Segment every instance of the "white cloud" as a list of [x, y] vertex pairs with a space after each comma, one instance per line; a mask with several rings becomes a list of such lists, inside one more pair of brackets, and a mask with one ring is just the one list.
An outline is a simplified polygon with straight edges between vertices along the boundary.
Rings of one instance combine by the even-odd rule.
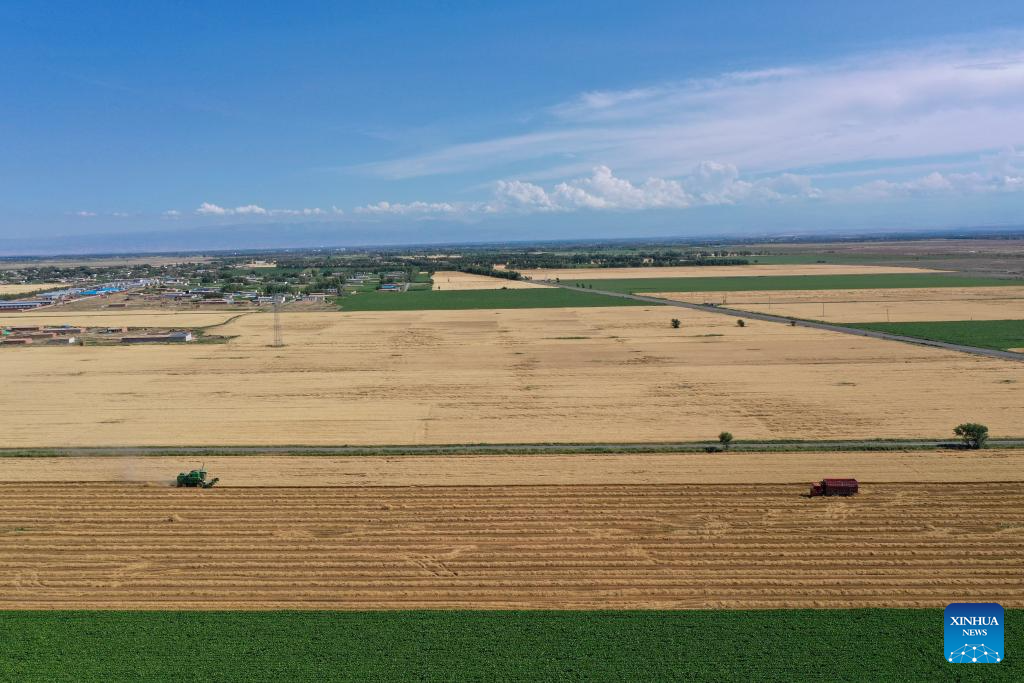
[[382, 215], [418, 215], [441, 214], [453, 214], [458, 212], [459, 208], [455, 205], [443, 202], [433, 203], [418, 201], [407, 203], [394, 203], [382, 201], [374, 204], [356, 207], [354, 211], [359, 214]]
[[273, 209], [269, 211], [269, 215], [300, 216], [321, 216], [326, 215], [327, 212], [319, 208], [304, 208], [302, 209]]
[[934, 172], [918, 178], [902, 181], [876, 180], [844, 190], [837, 190], [831, 193], [832, 197], [839, 200], [858, 201], [912, 197], [959, 196], [964, 197], [974, 195], [1024, 191], [1024, 173], [1008, 169], [1007, 174], [960, 173], [946, 173]]
[[165, 211], [161, 214], [163, 218], [172, 220], [179, 219], [183, 214], [178, 210], [172, 209]]
[[638, 184], [616, 176], [608, 166], [596, 166], [589, 177], [579, 178], [559, 183], [548, 189], [532, 183], [517, 180], [497, 182], [495, 190], [495, 200], [487, 205], [492, 212], [504, 210], [533, 212], [570, 211], [582, 209], [628, 211], [655, 209], [684, 209], [692, 206], [730, 204], [751, 201], [779, 201], [799, 198], [810, 199], [822, 197], [822, 192], [812, 186], [809, 178], [790, 174], [783, 174], [751, 181], [741, 180], [735, 166], [717, 162], [701, 162], [687, 175], [675, 179], [651, 177]]
[[557, 205], [543, 188], [535, 184], [518, 180], [499, 180], [496, 185], [495, 193], [498, 202], [510, 204], [514, 206], [528, 207], [534, 210], [546, 211], [558, 209]]
[[975, 37], [907, 51], [870, 54], [821, 65], [789, 66], [617, 91], [588, 92], [550, 109], [535, 128], [522, 134], [464, 143], [365, 167], [372, 172], [392, 179], [492, 169], [499, 175], [510, 164], [532, 168], [525, 178], [550, 177], [550, 169], [572, 164], [607, 165], [632, 177], [675, 177], [686, 173], [703, 160], [712, 159], [758, 174], [872, 161], [885, 168], [894, 159], [920, 159], [957, 155], [973, 155], [1024, 142], [1024, 52], [1019, 34]]
[[74, 213], [75, 216], [82, 217], [94, 217], [98, 215], [94, 212], [85, 210], [79, 210]]
[[[286, 216], [315, 217], [327, 215], [327, 212], [320, 208], [282, 209], [268, 209], [256, 204], [251, 204], [230, 208], [207, 202], [203, 202], [196, 210], [195, 214], [206, 216]], [[335, 208], [331, 211], [337, 216], [341, 213], [340, 209]]]
[[212, 203], [204, 202], [196, 209], [196, 213], [200, 215], [217, 216], [222, 216], [231, 213], [231, 210]]

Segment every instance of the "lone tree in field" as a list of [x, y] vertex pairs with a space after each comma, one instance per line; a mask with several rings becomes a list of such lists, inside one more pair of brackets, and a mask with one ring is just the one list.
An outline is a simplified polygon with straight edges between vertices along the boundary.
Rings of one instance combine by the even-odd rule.
[[954, 433], [963, 440], [966, 447], [973, 449], [979, 449], [984, 447], [989, 435], [988, 427], [982, 424], [976, 423], [963, 423], [955, 427]]
[[680, 328], [681, 322], [679, 319], [673, 318], [671, 321], [671, 325], [673, 329], [677, 329]]
[[745, 322], [743, 319], [739, 319], [738, 321], [737, 319], [737, 326], [743, 328], [741, 327], [745, 327]]
[[718, 439], [724, 450], [728, 451], [732, 441], [733, 441], [733, 436], [730, 432], [724, 431], [719, 434]]

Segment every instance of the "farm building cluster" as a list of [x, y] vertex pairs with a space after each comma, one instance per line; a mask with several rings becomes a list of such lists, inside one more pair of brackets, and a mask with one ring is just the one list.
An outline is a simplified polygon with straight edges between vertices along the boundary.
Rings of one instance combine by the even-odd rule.
[[61, 304], [93, 297], [103, 297], [132, 290], [158, 285], [160, 281], [155, 279], [136, 279], [115, 281], [96, 285], [63, 288], [39, 292], [28, 298], [0, 301], [0, 312], [16, 311], [28, 311], [57, 304]]

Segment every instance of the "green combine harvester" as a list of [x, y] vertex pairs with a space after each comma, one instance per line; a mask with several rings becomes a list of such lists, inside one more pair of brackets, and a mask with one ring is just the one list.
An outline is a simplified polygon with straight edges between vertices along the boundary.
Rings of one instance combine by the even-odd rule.
[[216, 477], [209, 481], [206, 481], [207, 473], [204, 466], [199, 469], [194, 469], [186, 473], [178, 473], [176, 482], [178, 487], [201, 488], [207, 489], [212, 487], [220, 480]]

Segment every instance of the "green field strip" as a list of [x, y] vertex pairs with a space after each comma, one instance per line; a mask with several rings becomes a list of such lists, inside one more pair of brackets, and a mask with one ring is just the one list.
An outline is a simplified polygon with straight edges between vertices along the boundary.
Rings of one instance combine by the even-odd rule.
[[922, 339], [1000, 350], [1024, 349], [1024, 320], [979, 320], [973, 321], [896, 322], [892, 323], [843, 323], [843, 326], [883, 332]]
[[[17, 611], [0, 613], [0, 681], [107, 681], [186, 680], [247, 681], [326, 680], [449, 681], [453, 680], [698, 681], [946, 681], [1024, 681], [1024, 609], [1006, 610], [1006, 660], [994, 665], [947, 664], [943, 656], [943, 614], [941, 609], [858, 609], [854, 610], [677, 611], [502, 611], [266, 612]], [[183, 594], [177, 607], [189, 608], [188, 596]]]
[[803, 275], [785, 276], [728, 276], [722, 277], [599, 279], [590, 280], [562, 279], [561, 284], [570, 286], [579, 283], [601, 290], [627, 293], [654, 292], [692, 292], [825, 290], [846, 289], [891, 289], [914, 288], [1024, 286], [1024, 279], [1002, 279], [925, 273], [918, 274]]
[[579, 307], [650, 306], [658, 304], [604, 296], [588, 292], [545, 287], [538, 288], [453, 291], [439, 291], [377, 292], [344, 297], [335, 300], [343, 311], [397, 311], [422, 310], [513, 309]]

